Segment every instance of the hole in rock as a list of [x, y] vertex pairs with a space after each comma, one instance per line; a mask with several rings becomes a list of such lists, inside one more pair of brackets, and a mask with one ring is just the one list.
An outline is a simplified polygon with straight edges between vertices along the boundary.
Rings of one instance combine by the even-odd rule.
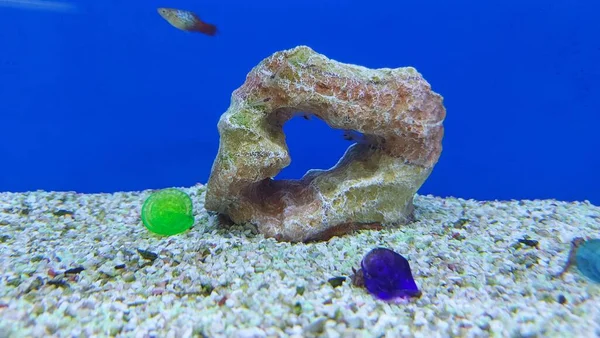
[[[306, 118], [304, 113], [296, 113], [295, 116], [286, 122], [283, 127], [291, 159], [290, 165], [282, 170], [275, 178], [277, 180], [286, 179], [290, 179], [294, 180], [301, 179], [308, 170], [315, 169], [327, 170], [336, 165], [349, 147], [354, 143], [356, 138], [360, 138], [363, 135], [357, 132], [353, 132], [349, 135], [342, 130], [330, 128], [325, 121], [313, 115]], [[351, 136], [349, 140], [347, 136]]]

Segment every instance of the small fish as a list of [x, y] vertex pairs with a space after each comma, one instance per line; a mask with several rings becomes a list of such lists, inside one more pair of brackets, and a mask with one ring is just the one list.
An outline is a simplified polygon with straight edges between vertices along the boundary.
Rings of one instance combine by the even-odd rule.
[[312, 116], [314, 116], [313, 114], [304, 112], [296, 112], [291, 116], [294, 117], [301, 116], [305, 119], [307, 120], [311, 120]]
[[372, 149], [376, 149], [380, 148], [385, 141], [373, 135], [364, 134], [354, 130], [344, 130], [342, 137], [346, 140], [362, 145], [366, 145]]
[[370, 142], [369, 141], [365, 135], [359, 132], [352, 130], [344, 130], [343, 135], [342, 135], [345, 140], [355, 142], [361, 144], [367, 144]]
[[158, 8], [158, 13], [168, 22], [173, 26], [181, 30], [191, 32], [199, 32], [213, 37], [217, 32], [217, 28], [215, 25], [204, 22], [194, 13], [189, 11], [170, 8]]

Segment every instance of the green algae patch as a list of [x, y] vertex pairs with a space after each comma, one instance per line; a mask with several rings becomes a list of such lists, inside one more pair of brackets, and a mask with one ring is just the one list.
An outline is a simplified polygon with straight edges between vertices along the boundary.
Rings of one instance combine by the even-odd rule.
[[293, 65], [296, 66], [307, 63], [310, 57], [310, 56], [314, 54], [311, 49], [300, 48], [298, 48], [288, 55], [288, 62]]
[[168, 236], [181, 233], [189, 229], [194, 224], [193, 209], [193, 204], [189, 195], [179, 189], [169, 188], [152, 193], [146, 200], [142, 207], [141, 215], [142, 221], [148, 230], [156, 234]]
[[[248, 129], [252, 129], [256, 124], [257, 116], [256, 118], [256, 113], [248, 111], [247, 109], [243, 109], [239, 111], [234, 113], [230, 115], [230, 120], [232, 124], [238, 126]], [[261, 107], [257, 106], [254, 108], [257, 109]]]

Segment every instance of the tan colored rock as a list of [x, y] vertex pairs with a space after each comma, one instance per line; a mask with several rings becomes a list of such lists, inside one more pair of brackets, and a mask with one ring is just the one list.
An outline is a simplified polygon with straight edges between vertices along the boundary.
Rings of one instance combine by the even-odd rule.
[[[264, 60], [249, 73], [245, 83], [232, 94], [231, 105], [219, 120], [220, 145], [207, 186], [205, 208], [228, 217], [235, 223], [253, 222], [265, 236], [288, 241], [305, 241], [325, 239], [359, 229], [400, 225], [412, 221], [413, 196], [431, 172], [441, 153], [445, 111], [441, 96], [433, 92], [430, 86], [414, 68], [372, 69], [331, 60], [305, 46], [276, 53]], [[285, 122], [299, 112], [310, 113], [325, 121], [332, 128], [360, 131], [366, 139], [351, 146], [337, 165], [328, 170], [311, 170], [300, 180], [272, 180], [291, 161], [282, 127]]]

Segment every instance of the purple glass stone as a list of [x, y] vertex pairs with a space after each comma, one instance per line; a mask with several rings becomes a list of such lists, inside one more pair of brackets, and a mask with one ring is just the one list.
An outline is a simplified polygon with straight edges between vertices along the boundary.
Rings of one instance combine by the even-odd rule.
[[379, 299], [386, 300], [391, 300], [409, 297], [420, 296], [421, 294], [413, 278], [408, 261], [401, 255], [391, 250], [384, 248], [377, 248], [370, 251], [364, 258], [361, 263], [364, 279], [365, 286], [368, 291]]

